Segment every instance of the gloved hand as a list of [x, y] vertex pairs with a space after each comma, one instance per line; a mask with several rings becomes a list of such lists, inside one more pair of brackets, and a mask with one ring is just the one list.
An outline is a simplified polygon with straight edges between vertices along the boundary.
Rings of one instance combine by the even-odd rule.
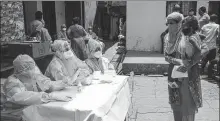
[[77, 77], [87, 77], [91, 74], [90, 73], [87, 69], [83, 69], [79, 68], [79, 76]]
[[62, 82], [63, 83], [55, 84], [51, 85], [50, 90], [53, 91], [58, 91], [63, 89], [68, 86], [66, 85], [68, 84], [66, 84]]
[[82, 85], [80, 81], [77, 86], [77, 91], [80, 92], [82, 91]]
[[58, 95], [58, 93], [57, 93], [51, 92], [53, 93], [49, 93], [49, 98], [50, 100], [59, 101], [67, 102], [72, 100], [72, 97], [64, 95]]
[[72, 81], [71, 82], [69, 78], [64, 78], [63, 81], [64, 85], [69, 86], [73, 86], [74, 85]]

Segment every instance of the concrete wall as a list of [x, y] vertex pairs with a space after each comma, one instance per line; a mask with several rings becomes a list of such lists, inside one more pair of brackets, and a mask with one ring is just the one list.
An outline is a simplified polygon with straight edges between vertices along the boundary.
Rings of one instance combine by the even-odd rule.
[[198, 10], [201, 6], [205, 6], [208, 14], [209, 1], [197, 1], [197, 14], [195, 15], [198, 15]]
[[65, 2], [63, 1], [55, 1], [55, 6], [56, 20], [57, 32], [59, 32], [61, 28], [60, 28], [63, 23], [64, 25], [66, 21], [65, 20]]
[[94, 25], [93, 24], [95, 18], [97, 6], [96, 1], [84, 1], [84, 5], [85, 15], [84, 13], [85, 17], [85, 29], [87, 30], [90, 25]]
[[128, 50], [143, 51], [160, 51], [161, 49], [161, 43], [160, 36], [162, 32], [166, 29], [165, 23], [166, 15], [166, 1], [127, 1], [127, 24], [126, 22], [127, 28], [127, 41], [126, 45]]

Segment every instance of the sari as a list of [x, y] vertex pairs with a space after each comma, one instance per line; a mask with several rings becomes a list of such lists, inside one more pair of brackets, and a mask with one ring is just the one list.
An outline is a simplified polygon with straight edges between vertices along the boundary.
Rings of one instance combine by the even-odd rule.
[[87, 33], [83, 27], [77, 24], [70, 26], [67, 31], [67, 35], [70, 40], [71, 40], [71, 46], [76, 55], [79, 59], [83, 60], [87, 59], [86, 47], [85, 38], [87, 34]]
[[[202, 100], [201, 85], [199, 73], [199, 66], [198, 64], [201, 57], [201, 41], [200, 36], [196, 33], [189, 37], [185, 37], [182, 33], [183, 32], [179, 31], [179, 34], [173, 34], [179, 36], [175, 38], [177, 39], [172, 42], [174, 43], [168, 42], [172, 40], [166, 40], [165, 56], [165, 60], [171, 64], [169, 64], [168, 73], [168, 82], [175, 82], [178, 86], [178, 88], [170, 88], [172, 87], [168, 86], [169, 99], [169, 102], [173, 111], [175, 121], [194, 121], [196, 111], [197, 112], [198, 112], [198, 108], [202, 107]], [[182, 78], [173, 78], [171, 77], [172, 71], [175, 65], [179, 65], [177, 59], [181, 59], [183, 61], [184, 65], [187, 69], [188, 77]], [[169, 45], [169, 44], [173, 44], [174, 45]]]

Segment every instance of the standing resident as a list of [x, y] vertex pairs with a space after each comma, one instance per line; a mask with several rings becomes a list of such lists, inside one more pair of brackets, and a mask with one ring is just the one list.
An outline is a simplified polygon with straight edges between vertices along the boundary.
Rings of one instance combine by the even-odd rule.
[[[169, 34], [166, 41], [165, 52], [165, 60], [170, 63], [168, 70], [168, 80], [169, 84], [168, 88], [169, 94], [169, 102], [173, 111], [175, 121], [195, 121], [195, 114], [202, 105], [202, 99], [201, 86], [199, 72], [199, 67], [198, 63], [200, 59], [201, 55], [201, 49], [200, 51], [201, 41], [200, 37], [196, 31], [198, 30], [198, 21], [194, 18], [184, 20], [184, 24], [182, 26], [182, 19], [181, 15], [176, 13], [171, 13], [173, 14], [168, 15], [167, 20], [168, 24]], [[174, 67], [177, 67], [177, 71], [184, 73], [187, 73], [188, 77], [182, 77], [172, 78], [172, 72]]]
[[72, 23], [73, 21], [73, 25], [70, 26], [67, 31], [67, 35], [68, 37], [71, 41], [71, 46], [73, 50], [78, 58], [84, 61], [86, 58], [87, 60], [87, 53], [86, 49], [87, 49], [86, 47], [87, 33], [84, 28], [80, 25], [79, 26], [79, 21], [80, 21], [79, 17], [74, 17]]
[[217, 42], [217, 38], [219, 35], [219, 26], [220, 25], [216, 24], [216, 21], [218, 20], [218, 16], [214, 14], [210, 16], [210, 22], [202, 27], [201, 30], [201, 34], [205, 35], [206, 37], [203, 42], [205, 44], [208, 46], [208, 52], [204, 57], [202, 60], [201, 68], [202, 74], [204, 71], [204, 69], [207, 63], [207, 62], [211, 62], [214, 58], [215, 60], [216, 54]]
[[203, 5], [202, 7], [200, 7], [198, 12], [200, 16], [198, 19], [200, 30], [204, 25], [209, 23], [210, 17], [207, 13], [206, 9]]

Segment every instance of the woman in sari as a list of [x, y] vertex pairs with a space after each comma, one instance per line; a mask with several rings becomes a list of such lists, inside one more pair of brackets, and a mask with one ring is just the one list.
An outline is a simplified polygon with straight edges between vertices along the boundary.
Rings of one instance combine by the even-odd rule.
[[[198, 22], [195, 18], [185, 20], [182, 28], [182, 19], [181, 14], [173, 13], [167, 16], [167, 21], [169, 33], [165, 41], [165, 60], [170, 63], [168, 70], [168, 80], [169, 84], [168, 88], [169, 96], [169, 102], [173, 111], [175, 121], [195, 121], [195, 114], [202, 105], [202, 101], [201, 86], [199, 74], [199, 66], [198, 64], [201, 57], [201, 41], [200, 37], [196, 31], [198, 30]], [[181, 72], [185, 72], [189, 75], [186, 77], [172, 78], [172, 73], [174, 66], [179, 66], [177, 71]]]
[[99, 71], [104, 72], [106, 70], [114, 70], [114, 66], [110, 63], [108, 59], [102, 56], [102, 53], [101, 44], [95, 40], [91, 39], [90, 39], [88, 43], [88, 47], [89, 53], [88, 59], [85, 60], [87, 61], [85, 61], [88, 66], [90, 69], [90, 73], [93, 73], [95, 71]]
[[67, 33], [68, 38], [71, 40], [71, 46], [76, 55], [79, 59], [83, 60], [87, 59], [86, 48], [86, 37], [87, 33], [84, 28], [80, 25], [79, 24], [79, 19], [80, 18], [77, 17], [73, 18], [73, 25], [68, 28]]

